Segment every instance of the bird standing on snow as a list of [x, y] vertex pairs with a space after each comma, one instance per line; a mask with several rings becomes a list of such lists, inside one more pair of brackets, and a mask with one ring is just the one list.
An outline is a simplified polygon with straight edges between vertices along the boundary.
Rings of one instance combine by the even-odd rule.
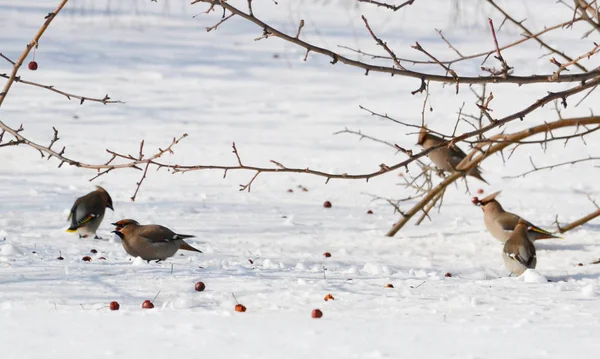
[[535, 269], [537, 262], [535, 246], [529, 238], [527, 224], [525, 220], [519, 219], [517, 224], [513, 232], [510, 237], [506, 242], [504, 246], [503, 257], [506, 268], [513, 274], [519, 276], [528, 269]]
[[88, 237], [88, 235], [94, 234], [96, 239], [99, 239], [96, 232], [104, 217], [106, 207], [114, 211], [111, 197], [105, 189], [96, 185], [97, 189], [77, 199], [72, 206], [68, 219], [72, 222], [70, 226], [67, 230], [67, 232], [78, 232], [80, 238]]
[[137, 221], [130, 219], [124, 219], [112, 224], [116, 227], [114, 232], [122, 239], [122, 244], [126, 252], [133, 257], [140, 257], [146, 261], [155, 260], [160, 261], [173, 256], [179, 249], [192, 251], [202, 253], [202, 252], [186, 243], [183, 239], [195, 237], [191, 235], [178, 234], [163, 226], [159, 225], [140, 225]]
[[[440, 148], [430, 152], [427, 155], [434, 164], [441, 170], [450, 172], [461, 171], [456, 168], [461, 161], [468, 155], [455, 145]], [[426, 150], [447, 141], [428, 132], [425, 128], [421, 128], [417, 144], [422, 146]], [[487, 183], [482, 177], [480, 168], [477, 166], [469, 171], [468, 175]]]
[[[476, 205], [480, 205], [484, 213], [484, 223], [489, 232], [497, 239], [503, 242], [507, 241], [515, 228], [521, 217], [515, 214], [505, 211], [500, 204], [495, 198], [500, 192], [500, 190], [480, 200], [478, 200], [476, 196], [473, 201]], [[542, 239], [559, 238], [544, 230], [523, 219], [524, 222], [527, 227], [529, 238], [533, 241]]]

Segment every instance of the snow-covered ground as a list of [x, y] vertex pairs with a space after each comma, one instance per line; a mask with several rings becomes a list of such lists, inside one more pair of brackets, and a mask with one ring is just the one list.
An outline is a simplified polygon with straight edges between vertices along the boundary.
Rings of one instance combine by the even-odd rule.
[[[248, 182], [254, 173], [207, 171], [173, 175], [166, 171], [150, 172], [135, 202], [129, 200], [141, 175], [135, 170], [118, 170], [89, 183], [94, 172], [57, 165], [27, 147], [0, 148], [0, 350], [2, 358], [136, 358], [161, 356], [243, 358], [595, 358], [600, 348], [599, 265], [587, 265], [600, 257], [598, 223], [593, 222], [565, 235], [565, 239], [538, 242], [538, 273], [551, 281], [538, 281], [536, 277], [509, 278], [502, 262], [501, 245], [486, 232], [480, 208], [473, 206], [462, 182], [448, 190], [442, 210], [420, 226], [408, 225], [393, 239], [383, 235], [399, 217], [385, 201], [373, 201], [371, 196], [402, 197], [408, 194], [396, 172], [365, 181], [325, 180], [305, 175], [260, 174], [249, 193], [238, 191], [239, 184]], [[108, 95], [126, 104], [79, 103], [39, 89], [15, 83], [0, 111], [1, 120], [16, 127], [22, 123], [28, 137], [43, 144], [49, 142], [55, 125], [69, 156], [92, 164], [108, 160], [106, 149], [135, 154], [144, 138], [148, 154], [184, 133], [190, 134], [163, 161], [182, 164], [236, 164], [230, 143], [235, 142], [245, 164], [268, 166], [273, 159], [287, 166], [353, 174], [376, 170], [380, 163], [393, 164], [404, 158], [378, 143], [333, 133], [346, 127], [416, 150], [416, 136], [405, 128], [370, 116], [361, 105], [419, 125], [423, 95], [410, 95], [420, 81], [364, 72], [313, 54], [304, 62], [304, 51], [277, 39], [254, 41], [262, 30], [236, 17], [208, 34], [204, 28], [218, 22], [220, 14], [194, 16], [208, 7], [170, 1], [72, 1], [51, 25], [35, 53], [39, 71], [20, 70], [23, 78], [89, 97]], [[445, 59], [454, 56], [433, 29], [440, 28], [464, 54], [492, 48], [486, 18], [503, 19], [477, 1], [462, 1], [459, 14], [449, 0], [421, 1], [396, 13], [353, 2], [291, 1], [254, 1], [254, 14], [293, 34], [300, 19], [307, 21], [302, 37], [335, 50], [339, 44], [379, 52], [359, 17], [364, 13], [375, 31], [402, 57], [415, 56], [414, 41]], [[545, 155], [539, 147], [521, 147], [505, 165], [499, 156], [484, 163], [489, 186], [470, 180], [471, 190], [502, 191], [501, 204], [550, 230], [556, 214], [566, 223], [595, 209], [584, 194], [597, 195], [600, 188], [593, 163], [536, 173], [515, 181], [501, 178], [530, 169], [529, 155], [538, 166], [597, 153], [600, 146], [592, 137], [586, 147], [579, 142], [553, 144]], [[158, 264], [133, 262], [112, 235], [110, 223], [123, 218], [165, 225], [178, 232], [197, 235], [190, 242], [205, 253], [186, 253]], [[0, 6], [0, 52], [16, 59], [57, 1], [1, 1]], [[92, 190], [95, 183], [104, 186], [114, 198], [115, 213], [109, 211], [99, 233], [105, 240], [80, 240], [65, 231], [67, 215], [74, 199]], [[465, 85], [457, 96], [453, 86], [431, 85], [432, 112], [425, 113], [428, 124], [450, 133], [463, 100], [466, 112], [475, 112], [474, 97]], [[494, 85], [494, 116], [507, 115], [566, 85], [532, 86]], [[526, 3], [501, 1], [536, 30], [573, 16], [558, 3], [537, 0]], [[535, 43], [503, 54], [519, 74], [552, 72], [553, 68]], [[581, 41], [581, 26], [552, 36], [550, 41], [575, 56], [590, 50], [597, 33]], [[508, 132], [557, 117], [551, 105], [506, 128]], [[561, 115], [571, 117], [600, 111], [594, 97], [575, 108], [579, 95]], [[520, 37], [519, 32], [506, 23], [498, 37], [503, 44]], [[455, 66], [461, 74], [478, 74], [479, 60]], [[157, 295], [154, 310], [141, 309], [141, 303]], [[237, 314], [233, 295], [249, 309]], [[122, 304], [118, 313], [107, 309], [112, 300]], [[193, 291], [197, 280], [207, 284], [204, 292]], [[324, 311], [320, 320], [310, 318], [315, 307]], [[10, 72], [9, 63], [3, 62], [0, 72]], [[334, 203], [331, 209], [322, 208], [325, 199]], [[336, 300], [322, 300], [330, 292]], [[80, 260], [90, 254], [92, 262]]]

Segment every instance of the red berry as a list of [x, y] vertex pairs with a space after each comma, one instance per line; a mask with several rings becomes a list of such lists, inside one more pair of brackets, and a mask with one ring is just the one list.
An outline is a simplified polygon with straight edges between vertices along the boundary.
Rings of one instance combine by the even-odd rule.
[[30, 61], [28, 65], [28, 68], [33, 71], [37, 70], [38, 69], [38, 65], [36, 61]]
[[114, 301], [112, 301], [109, 306], [110, 308], [110, 310], [115, 311], [120, 309], [120, 306], [118, 302]]
[[578, 263], [577, 266], [583, 266], [583, 263]]
[[201, 292], [199, 291], [204, 291], [205, 289], [205, 284], [202, 282], [197, 282], [195, 285], [195, 290]]
[[480, 202], [477, 196], [476, 196], [474, 197], [473, 197], [471, 202], [475, 205], [478, 205]]
[[106, 258], [104, 257], [99, 257], [98, 260], [106, 260]]
[[302, 191], [304, 192], [308, 192], [309, 191], [306, 187], [302, 187]]
[[387, 288], [394, 288], [393, 284], [389, 283], [384, 286]]
[[323, 256], [327, 258], [331, 257], [331, 253], [327, 252], [326, 252], [322, 254], [324, 255]]
[[96, 249], [92, 249], [89, 251], [93, 254], [96, 254], [97, 252], [97, 250]]
[[480, 189], [477, 190], [478, 195], [479, 194], [483, 194], [484, 192], [484, 190], [480, 188]]
[[238, 303], [238, 304], [235, 305], [235, 311], [240, 312], [245, 312], [247, 308], [243, 305]]
[[292, 189], [288, 189], [287, 191], [288, 193], [292, 193], [294, 191]]
[[452, 274], [449, 272], [448, 271], [445, 275], [445, 277], [452, 277]]
[[91, 261], [91, 257], [88, 256], [84, 256], [82, 259], [82, 261], [90, 262]]
[[145, 300], [142, 305], [142, 308], [146, 309], [150, 309], [154, 308], [154, 304], [150, 301], [149, 300]]
[[319, 309], [314, 309], [311, 314], [312, 318], [321, 318], [323, 315], [322, 311]]
[[373, 214], [373, 211], [372, 210], [368, 210], [367, 213], [368, 214]]
[[335, 299], [331, 294], [327, 294], [324, 298], [325, 301], [333, 300]]
[[332, 206], [331, 202], [329, 201], [325, 201], [323, 204], [324, 207], [327, 208], [331, 208]]

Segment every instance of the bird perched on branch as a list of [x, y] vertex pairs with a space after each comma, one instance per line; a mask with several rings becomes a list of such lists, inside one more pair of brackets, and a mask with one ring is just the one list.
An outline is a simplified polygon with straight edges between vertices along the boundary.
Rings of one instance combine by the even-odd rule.
[[195, 237], [191, 235], [178, 234], [163, 226], [159, 225], [141, 225], [136, 221], [132, 219], [124, 219], [112, 224], [116, 227], [113, 233], [115, 233], [121, 238], [123, 247], [128, 254], [134, 257], [140, 257], [146, 261], [155, 260], [158, 262], [170, 257], [174, 256], [179, 249], [202, 253], [202, 252], [186, 243], [184, 239]]
[[476, 197], [473, 198], [473, 203], [481, 207], [484, 214], [484, 223], [489, 232], [497, 239], [505, 243], [510, 237], [520, 220], [524, 221], [528, 232], [528, 236], [532, 241], [553, 238], [559, 238], [535, 225], [530, 222], [523, 219], [519, 216], [510, 212], [506, 212], [500, 204], [495, 198], [501, 192], [498, 191], [480, 200]]
[[[451, 146], [444, 147], [431, 151], [427, 155], [430, 159], [440, 170], [450, 172], [460, 171], [457, 167], [462, 160], [468, 155], [455, 145], [449, 145]], [[447, 141], [442, 138], [429, 133], [427, 129], [421, 128], [417, 144], [422, 146], [426, 150]], [[480, 168], [477, 166], [469, 171], [467, 174], [486, 183], [488, 182], [482, 177]]]
[[70, 226], [67, 230], [67, 232], [78, 232], [80, 238], [85, 238], [94, 233], [96, 239], [99, 239], [96, 232], [104, 217], [106, 207], [114, 211], [112, 199], [106, 190], [100, 186], [96, 186], [97, 189], [77, 199], [74, 203], [72, 207], [68, 218], [71, 222]]
[[519, 276], [528, 269], [535, 269], [537, 262], [535, 246], [533, 244], [528, 234], [528, 226], [526, 220], [520, 219], [515, 227], [513, 232], [505, 243], [503, 253], [503, 257], [506, 268], [513, 274]]

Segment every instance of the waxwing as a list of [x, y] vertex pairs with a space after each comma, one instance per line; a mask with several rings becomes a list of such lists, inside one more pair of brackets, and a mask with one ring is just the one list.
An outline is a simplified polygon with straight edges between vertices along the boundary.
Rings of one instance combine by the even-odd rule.
[[514, 275], [519, 276], [528, 269], [535, 269], [537, 262], [535, 246], [529, 238], [527, 221], [519, 219], [517, 224], [509, 238], [504, 245], [503, 257], [506, 268]]
[[167, 258], [174, 256], [179, 249], [192, 251], [202, 253], [202, 252], [186, 243], [183, 239], [195, 237], [191, 235], [178, 234], [163, 226], [159, 225], [140, 225], [137, 221], [130, 219], [124, 219], [112, 224], [116, 227], [114, 232], [121, 238], [123, 247], [128, 254], [134, 257], [140, 257], [146, 261], [155, 260], [158, 262]]
[[[489, 232], [497, 239], [505, 243], [509, 238], [521, 217], [515, 214], [505, 211], [500, 204], [495, 198], [501, 192], [498, 191], [480, 200], [476, 197], [472, 200], [476, 205], [480, 205], [484, 213], [484, 223]], [[549, 232], [542, 229], [528, 221], [523, 219], [528, 231], [528, 236], [532, 241], [559, 237], [553, 235]]]
[[[434, 164], [441, 170], [449, 172], [457, 171], [456, 167], [467, 155], [457, 146], [449, 147], [443, 147], [428, 153], [427, 155]], [[425, 150], [445, 142], [445, 140], [428, 132], [425, 128], [421, 128], [417, 144], [422, 146]], [[469, 171], [468, 175], [487, 183], [487, 182], [481, 175], [481, 171], [479, 167], [476, 167]]]
[[112, 199], [106, 190], [100, 186], [96, 186], [97, 189], [77, 199], [74, 203], [72, 207], [68, 218], [71, 222], [70, 226], [67, 230], [67, 232], [78, 232], [80, 238], [86, 237], [90, 235], [94, 234], [96, 239], [99, 239], [96, 232], [104, 217], [106, 207], [114, 211]]

